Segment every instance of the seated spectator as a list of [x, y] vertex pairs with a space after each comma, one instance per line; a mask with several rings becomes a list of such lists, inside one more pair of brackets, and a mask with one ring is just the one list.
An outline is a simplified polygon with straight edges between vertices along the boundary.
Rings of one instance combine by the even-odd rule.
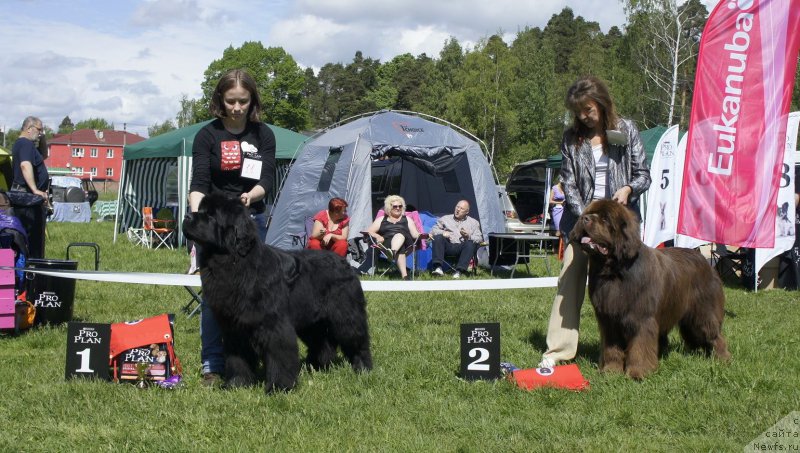
[[453, 214], [440, 217], [430, 233], [433, 242], [432, 249], [432, 257], [431, 261], [433, 268], [432, 274], [440, 276], [444, 274], [442, 267], [445, 256], [457, 256], [456, 272], [451, 276], [456, 279], [460, 278], [461, 274], [468, 271], [469, 263], [475, 254], [476, 247], [483, 239], [480, 229], [480, 225], [477, 220], [468, 216], [470, 208], [468, 201], [462, 200], [457, 203]]
[[347, 213], [348, 203], [339, 197], [330, 199], [328, 209], [318, 212], [314, 217], [314, 222], [309, 240], [308, 239], [307, 249], [323, 250], [321, 249], [330, 250], [344, 258], [347, 254], [349, 226], [350, 219]]
[[[409, 280], [406, 267], [406, 249], [414, 244], [420, 234], [414, 222], [405, 215], [406, 204], [403, 198], [397, 195], [390, 195], [385, 199], [384, 208], [385, 215], [378, 215], [366, 232], [373, 240], [388, 258], [395, 261], [403, 280]], [[367, 253], [366, 258], [359, 268], [362, 273], [367, 273], [373, 266], [373, 253]]]

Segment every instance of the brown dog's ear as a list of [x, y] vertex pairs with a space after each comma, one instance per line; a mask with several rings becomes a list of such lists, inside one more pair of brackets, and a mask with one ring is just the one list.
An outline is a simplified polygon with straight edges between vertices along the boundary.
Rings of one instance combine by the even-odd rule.
[[622, 260], [629, 260], [637, 256], [640, 248], [641, 240], [638, 220], [630, 209], [620, 204], [615, 204], [615, 227], [619, 233], [620, 239], [614, 248], [617, 259]]

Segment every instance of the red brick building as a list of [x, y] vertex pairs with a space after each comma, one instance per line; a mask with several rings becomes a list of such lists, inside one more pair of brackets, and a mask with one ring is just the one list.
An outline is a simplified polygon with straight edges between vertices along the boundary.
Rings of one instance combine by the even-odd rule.
[[124, 146], [145, 140], [145, 138], [133, 133], [114, 130], [103, 130], [81, 129], [68, 134], [61, 134], [53, 136], [48, 142], [49, 156], [45, 163], [50, 168], [67, 168], [71, 170], [73, 175], [82, 179], [90, 179], [98, 181], [119, 181], [121, 169]]

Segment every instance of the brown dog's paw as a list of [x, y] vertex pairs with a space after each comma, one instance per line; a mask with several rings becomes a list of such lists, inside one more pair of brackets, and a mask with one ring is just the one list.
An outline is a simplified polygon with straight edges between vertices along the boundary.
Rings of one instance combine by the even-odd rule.
[[599, 367], [600, 372], [605, 373], [617, 373], [621, 374], [624, 373], [624, 367], [622, 362], [614, 360], [615, 361], [601, 361], [600, 368]]
[[611, 345], [604, 345], [599, 362], [599, 370], [604, 373], [606, 372], [623, 373], [624, 371], [625, 357], [625, 352], [619, 347]]
[[713, 354], [715, 358], [721, 361], [726, 363], [730, 362], [732, 357], [727, 347], [727, 343], [722, 336], [719, 336], [714, 343], [714, 347]]
[[626, 375], [630, 378], [634, 380], [641, 381], [646, 377], [652, 372], [639, 368], [630, 368], [626, 371]]

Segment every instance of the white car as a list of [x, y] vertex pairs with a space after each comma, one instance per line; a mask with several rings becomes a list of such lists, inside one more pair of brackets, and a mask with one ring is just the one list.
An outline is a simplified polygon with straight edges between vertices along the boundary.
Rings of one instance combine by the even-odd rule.
[[519, 218], [516, 210], [506, 190], [505, 186], [497, 184], [497, 189], [504, 215], [505, 221], [506, 233], [523, 234], [535, 234], [542, 233], [542, 224], [523, 223]]

